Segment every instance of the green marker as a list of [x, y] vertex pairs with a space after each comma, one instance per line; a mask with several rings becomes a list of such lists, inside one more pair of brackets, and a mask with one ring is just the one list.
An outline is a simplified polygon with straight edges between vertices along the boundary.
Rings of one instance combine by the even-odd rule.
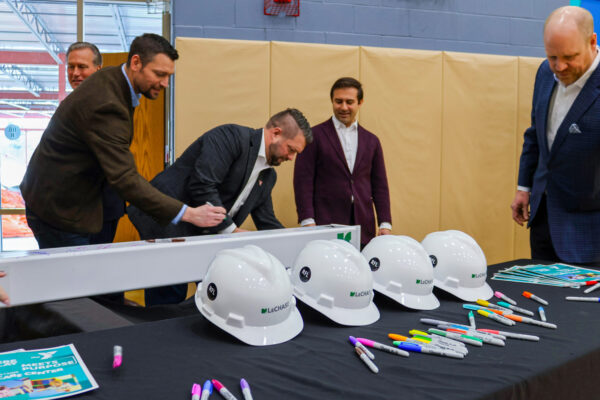
[[430, 333], [452, 339], [457, 340], [469, 344], [480, 347], [483, 345], [483, 341], [480, 339], [472, 336], [439, 330], [437, 329], [432, 328], [428, 329], [429, 334]]

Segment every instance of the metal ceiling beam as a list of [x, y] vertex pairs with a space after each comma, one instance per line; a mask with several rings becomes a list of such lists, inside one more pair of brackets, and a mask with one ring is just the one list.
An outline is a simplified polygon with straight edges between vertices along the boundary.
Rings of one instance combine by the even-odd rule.
[[35, 96], [29, 93], [21, 91], [22, 92], [4, 90], [0, 90], [0, 98], [4, 100], [37, 100], [35, 99], [44, 100], [58, 100], [58, 92], [42, 92]]
[[22, 110], [28, 111], [30, 109], [19, 104], [14, 103], [2, 100], [0, 100], [0, 104], [2, 104], [15, 108]]
[[0, 64], [0, 71], [15, 81], [22, 84], [30, 93], [39, 98], [39, 93], [43, 91], [43, 87], [37, 83], [37, 82], [24, 72], [18, 67], [14, 65], [6, 64]]
[[0, 63], [5, 64], [15, 64], [38, 65], [56, 65], [55, 61], [47, 52], [19, 51], [0, 51]]
[[123, 20], [119, 8], [119, 6], [115, 4], [111, 4], [110, 6], [115, 24], [116, 24], [123, 51], [126, 52], [129, 50], [129, 44], [128, 46]]
[[56, 40], [39, 17], [30, 7], [25, 0], [5, 0], [6, 3], [28, 28], [38, 40], [41, 43], [56, 62], [58, 64], [62, 63], [58, 55], [63, 50]]

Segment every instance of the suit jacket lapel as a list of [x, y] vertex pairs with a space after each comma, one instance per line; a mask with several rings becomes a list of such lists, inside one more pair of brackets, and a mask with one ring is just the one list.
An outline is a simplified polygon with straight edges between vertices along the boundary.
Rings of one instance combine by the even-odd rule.
[[547, 131], [546, 133], [548, 114], [549, 110], [553, 92], [556, 82], [552, 74], [551, 79], [547, 81], [542, 89], [542, 99], [547, 99], [545, 106], [542, 110], [542, 112], [540, 120], [535, 122], [539, 125], [538, 134], [538, 143], [542, 143], [540, 151], [544, 152], [547, 157], [548, 155], [548, 148]]
[[557, 150], [564, 141], [569, 133], [569, 128], [572, 124], [577, 122], [597, 98], [600, 94], [600, 67], [598, 67], [591, 75], [572, 105], [559, 128], [550, 153], [550, 159], [560, 150]]
[[357, 151], [354, 166], [353, 173], [358, 170], [361, 161], [365, 153], [366, 147], [365, 149], [366, 143], [365, 144], [366, 136], [364, 132], [363, 133], [363, 129], [359, 124], [357, 127]]
[[262, 136], [262, 129], [258, 129], [251, 132], [250, 136], [249, 149], [247, 163], [242, 182], [241, 186], [240, 191], [244, 188], [248, 181], [257, 159], [261, 144]]
[[341, 142], [340, 141], [332, 119], [328, 119], [326, 126], [325, 135], [327, 139], [337, 156], [345, 167], [346, 171], [350, 174], [346, 159], [343, 151]]

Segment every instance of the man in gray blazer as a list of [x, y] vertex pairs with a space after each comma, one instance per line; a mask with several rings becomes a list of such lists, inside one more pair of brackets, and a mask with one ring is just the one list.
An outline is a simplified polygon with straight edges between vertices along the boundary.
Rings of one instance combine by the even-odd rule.
[[[241, 232], [239, 227], [250, 214], [258, 230], [284, 228], [274, 215], [271, 195], [276, 179], [276, 172], [272, 167], [293, 159], [312, 139], [311, 127], [302, 113], [296, 109], [287, 109], [272, 116], [261, 130], [231, 124], [219, 126], [208, 131], [190, 145], [176, 162], [152, 180], [151, 184], [165, 194], [193, 207], [209, 204], [227, 209], [227, 216], [218, 226], [207, 228], [201, 228], [185, 222], [163, 226], [150, 216], [134, 206], [128, 207], [128, 215], [143, 239], [164, 238], [207, 234]], [[185, 299], [187, 284], [146, 290], [146, 305], [176, 303]]]

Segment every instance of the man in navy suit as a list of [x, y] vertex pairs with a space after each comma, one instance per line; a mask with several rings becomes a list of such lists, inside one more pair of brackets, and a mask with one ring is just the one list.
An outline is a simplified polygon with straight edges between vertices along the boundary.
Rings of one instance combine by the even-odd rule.
[[379, 234], [390, 234], [392, 230], [389, 192], [382, 148], [378, 138], [358, 124], [356, 117], [363, 102], [363, 90], [360, 82], [353, 78], [345, 77], [337, 80], [332, 87], [330, 93], [333, 109], [333, 117], [313, 128], [314, 143], [306, 147], [305, 151], [297, 157], [294, 172], [294, 188], [296, 204], [299, 221], [302, 226], [322, 225], [332, 223], [361, 226], [361, 246], [366, 245], [376, 234], [374, 206], [379, 224]]
[[[312, 141], [312, 133], [308, 122], [298, 109], [287, 109], [272, 116], [263, 129], [255, 129], [231, 124], [219, 126], [206, 132], [187, 148], [174, 164], [156, 176], [150, 183], [161, 192], [192, 206], [207, 204], [221, 206], [227, 210], [227, 216], [220, 224], [213, 227], [201, 228], [185, 222], [163, 226], [137, 207], [129, 206], [127, 210], [130, 219], [143, 239], [164, 238], [219, 233], [231, 233], [244, 231], [239, 227], [250, 214], [258, 230], [278, 229], [283, 227], [274, 214], [271, 193], [276, 181], [276, 172], [272, 167], [293, 159]], [[187, 284], [147, 289], [145, 293], [145, 305], [170, 304], [185, 300]]]
[[544, 28], [544, 42], [547, 58], [539, 67], [536, 77], [532, 106], [531, 127], [526, 130], [520, 163], [517, 193], [511, 206], [513, 219], [521, 225], [528, 220], [532, 258], [536, 259], [577, 263], [600, 263], [600, 70], [598, 66], [600, 59], [592, 15], [583, 8], [568, 6], [555, 10], [547, 19]]

